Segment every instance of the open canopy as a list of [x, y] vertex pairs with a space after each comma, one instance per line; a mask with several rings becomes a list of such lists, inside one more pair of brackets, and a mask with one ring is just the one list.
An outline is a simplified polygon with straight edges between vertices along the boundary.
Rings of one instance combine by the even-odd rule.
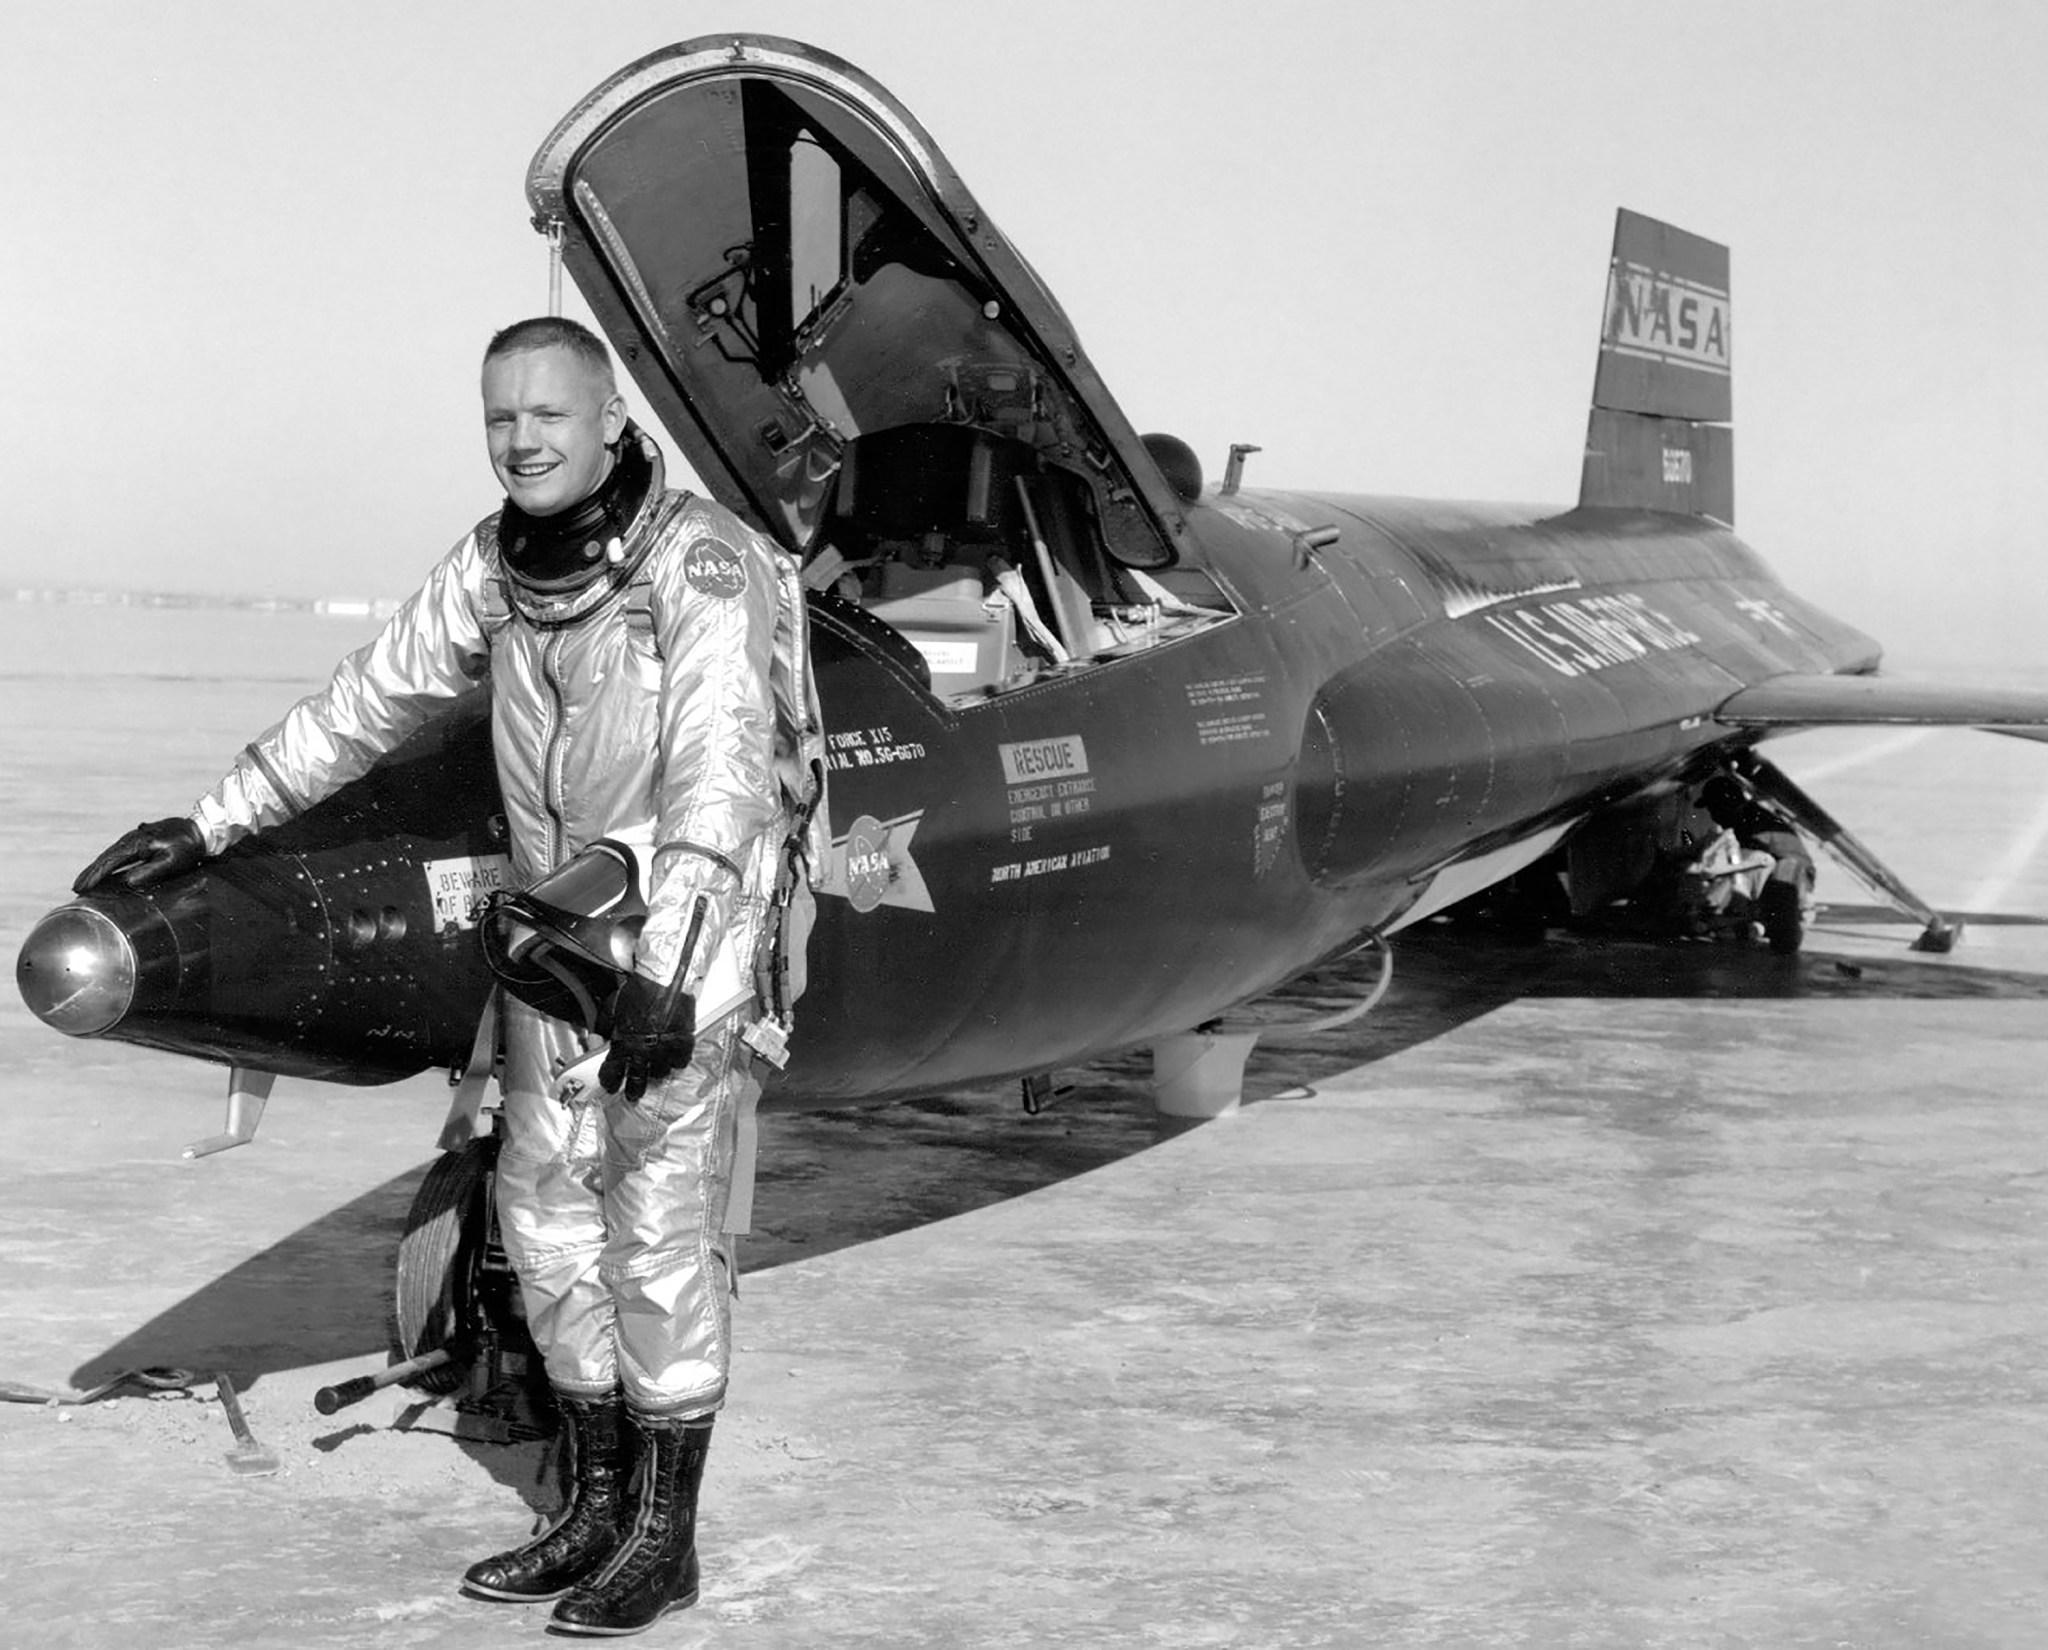
[[1105, 549], [1127, 567], [1168, 566], [1182, 522], [1177, 501], [1085, 357], [1066, 318], [1021, 258], [979, 210], [923, 130], [890, 96], [849, 65], [794, 41], [722, 35], [685, 42], [635, 63], [588, 96], [552, 133], [529, 168], [528, 193], [542, 228], [561, 226], [565, 263], [650, 402], [704, 480], [799, 555], [813, 547], [849, 447], [881, 432], [939, 425], [1016, 442], [1088, 485]]

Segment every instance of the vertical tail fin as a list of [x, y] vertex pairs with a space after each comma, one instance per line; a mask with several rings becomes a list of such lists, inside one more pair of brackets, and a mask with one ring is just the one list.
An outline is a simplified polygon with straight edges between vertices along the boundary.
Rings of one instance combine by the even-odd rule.
[[1667, 511], [1733, 523], [1729, 270], [1728, 248], [1624, 209], [1618, 213], [1579, 504]]

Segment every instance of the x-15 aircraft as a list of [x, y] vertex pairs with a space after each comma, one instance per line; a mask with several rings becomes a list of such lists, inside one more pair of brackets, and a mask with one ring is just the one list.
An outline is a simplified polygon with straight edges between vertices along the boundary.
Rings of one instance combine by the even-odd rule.
[[[769, 1106], [843, 1106], [1010, 1074], [1028, 1078], [1119, 1049], [1176, 1044], [1320, 962], [1543, 864], [1582, 912], [1623, 897], [1675, 843], [1675, 822], [1707, 779], [1726, 773], [1917, 917], [1938, 949], [1954, 932], [1758, 752], [1772, 734], [1830, 723], [1949, 723], [2048, 737], [2048, 696], [1914, 687], [1878, 675], [1879, 646], [1787, 589], [1733, 532], [1727, 251], [1627, 211], [1618, 220], [1580, 494], [1570, 509], [1274, 492], [1244, 484], [1242, 448], [1214, 484], [1181, 441], [1135, 433], [1093, 369], [1071, 322], [908, 112], [863, 73], [824, 52], [774, 37], [718, 35], [653, 53], [592, 91], [550, 134], [527, 175], [531, 206], [645, 396], [704, 482], [802, 563], [830, 743], [830, 856], [791, 1064], [770, 1084]], [[181, 879], [143, 892], [100, 892], [54, 910], [23, 945], [17, 979], [32, 1009], [61, 1032], [151, 1045], [232, 1066], [245, 1096], [277, 1072], [365, 1084], [468, 1061], [490, 981], [474, 935], [477, 896], [503, 882], [506, 861], [486, 729], [470, 707], [340, 795]]]

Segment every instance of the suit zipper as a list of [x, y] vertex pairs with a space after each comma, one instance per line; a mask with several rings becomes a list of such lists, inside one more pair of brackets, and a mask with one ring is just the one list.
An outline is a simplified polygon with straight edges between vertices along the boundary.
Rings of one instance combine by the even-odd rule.
[[546, 866], [551, 870], [561, 864], [566, 836], [566, 800], [563, 794], [562, 776], [566, 746], [566, 713], [565, 696], [559, 674], [562, 631], [545, 632], [541, 648], [541, 677], [547, 689], [547, 716], [543, 744], [542, 797], [546, 815]]

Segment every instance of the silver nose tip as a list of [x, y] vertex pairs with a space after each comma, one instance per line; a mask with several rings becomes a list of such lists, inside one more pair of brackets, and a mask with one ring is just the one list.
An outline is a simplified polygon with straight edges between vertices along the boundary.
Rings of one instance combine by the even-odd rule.
[[40, 1020], [63, 1033], [76, 1036], [98, 1035], [119, 1023], [132, 1003], [137, 977], [137, 957], [129, 937], [106, 914], [90, 905], [75, 904], [57, 908], [38, 923], [24, 942], [16, 964], [17, 986], [24, 1001]]

